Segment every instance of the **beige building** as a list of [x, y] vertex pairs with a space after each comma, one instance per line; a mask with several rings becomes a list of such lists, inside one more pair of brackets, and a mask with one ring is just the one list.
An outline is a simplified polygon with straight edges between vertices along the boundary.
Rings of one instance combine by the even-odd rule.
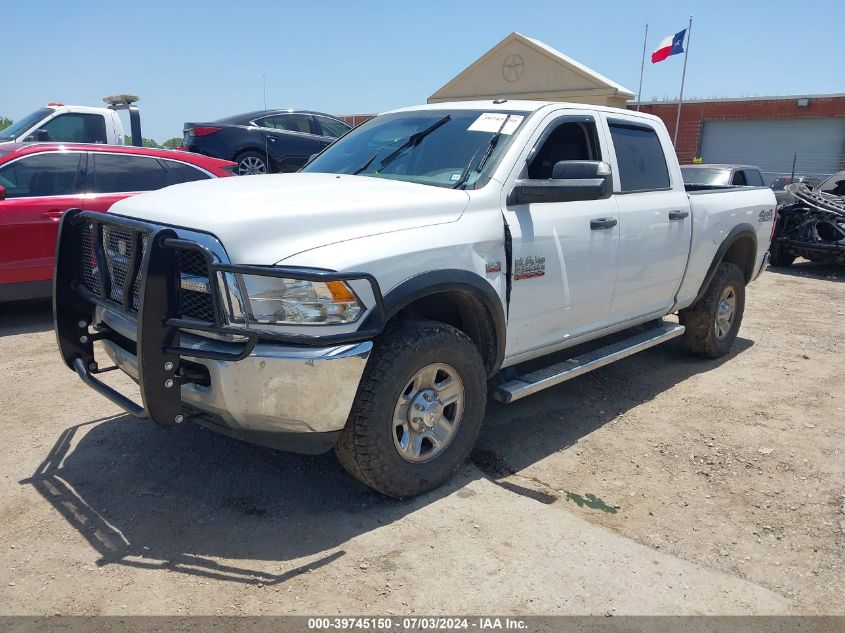
[[513, 32], [428, 98], [428, 103], [502, 98], [565, 101], [624, 108], [627, 101], [634, 96], [633, 92], [538, 40]]

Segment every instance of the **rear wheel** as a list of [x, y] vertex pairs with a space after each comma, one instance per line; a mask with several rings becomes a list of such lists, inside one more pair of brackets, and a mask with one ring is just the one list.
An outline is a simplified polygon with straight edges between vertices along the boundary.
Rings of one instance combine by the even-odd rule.
[[721, 262], [705, 293], [695, 304], [679, 312], [679, 322], [687, 328], [682, 339], [685, 348], [693, 354], [708, 358], [718, 358], [728, 353], [738, 333], [744, 311], [745, 291], [745, 278], [739, 267], [731, 263]]
[[336, 447], [336, 452], [342, 464], [357, 479], [385, 495], [401, 498], [414, 496], [434, 489], [449, 479], [465, 461], [476, 440], [482, 424], [486, 403], [486, 376], [483, 362], [477, 348], [464, 333], [451, 326], [431, 321], [410, 321], [398, 325], [378, 343], [371, 357], [352, 411]]
[[268, 172], [268, 166], [266, 156], [254, 151], [247, 151], [238, 155], [235, 160], [237, 164], [237, 175], [243, 175], [264, 174]]

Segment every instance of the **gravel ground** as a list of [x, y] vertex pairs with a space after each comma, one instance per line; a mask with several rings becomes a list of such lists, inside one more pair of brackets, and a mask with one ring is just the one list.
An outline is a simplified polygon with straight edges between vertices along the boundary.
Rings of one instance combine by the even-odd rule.
[[191, 426], [165, 430], [131, 418], [81, 384], [58, 360], [47, 303], [29, 303], [0, 306], [0, 571], [0, 614], [182, 614], [381, 613], [646, 614], [845, 613], [845, 399], [845, 270], [802, 262], [785, 271], [770, 271], [749, 288], [746, 317], [733, 354], [716, 362], [691, 359], [674, 341], [506, 407], [491, 401], [478, 449], [453, 482], [434, 493], [406, 502], [387, 500], [358, 485], [344, 473], [333, 456], [304, 457], [248, 446]]

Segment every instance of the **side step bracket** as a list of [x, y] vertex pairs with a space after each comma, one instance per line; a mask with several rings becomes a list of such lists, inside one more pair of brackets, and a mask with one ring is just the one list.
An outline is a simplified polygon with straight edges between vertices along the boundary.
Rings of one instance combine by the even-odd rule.
[[494, 397], [501, 402], [508, 403], [561, 383], [603, 366], [682, 335], [685, 330], [684, 326], [672, 323], [661, 322], [657, 327], [547, 367], [521, 375], [498, 386], [494, 392]]

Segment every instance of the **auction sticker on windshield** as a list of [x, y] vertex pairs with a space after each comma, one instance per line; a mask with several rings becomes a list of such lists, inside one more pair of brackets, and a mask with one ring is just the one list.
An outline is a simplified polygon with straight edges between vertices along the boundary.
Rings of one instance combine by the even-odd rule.
[[[501, 129], [502, 134], [509, 135], [513, 133], [524, 119], [524, 115], [509, 115], [506, 113], [483, 113], [468, 127], [468, 131], [497, 132]], [[506, 118], [508, 118], [507, 122], [502, 126]]]

